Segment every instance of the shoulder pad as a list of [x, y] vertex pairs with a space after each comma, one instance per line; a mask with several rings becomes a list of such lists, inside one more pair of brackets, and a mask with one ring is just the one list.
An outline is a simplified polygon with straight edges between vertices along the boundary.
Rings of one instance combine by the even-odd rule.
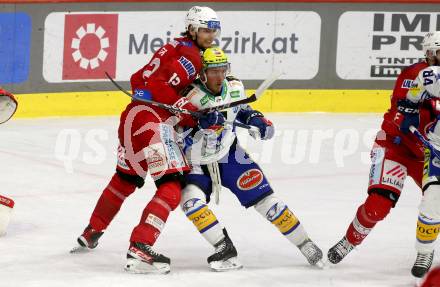
[[237, 78], [233, 76], [229, 75], [225, 77], [227, 78], [226, 79], [228, 82], [233, 81], [237, 81], [242, 82]]
[[233, 76], [228, 76], [227, 75], [226, 80], [229, 86], [234, 87], [238, 87], [244, 89], [244, 86], [242, 82], [238, 79]]
[[194, 84], [192, 84], [183, 89], [180, 93], [182, 97], [184, 97], [189, 96], [187, 95], [191, 93], [190, 92], [196, 88]]

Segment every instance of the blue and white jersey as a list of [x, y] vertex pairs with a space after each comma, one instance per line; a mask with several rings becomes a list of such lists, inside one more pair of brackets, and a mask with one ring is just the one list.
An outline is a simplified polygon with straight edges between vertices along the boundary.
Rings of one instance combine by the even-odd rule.
[[[225, 125], [216, 130], [210, 129], [193, 130], [185, 139], [184, 144], [184, 149], [187, 159], [193, 164], [208, 164], [219, 160], [226, 155], [236, 138], [235, 127], [230, 124], [237, 120], [237, 117], [242, 110], [250, 109], [249, 105], [241, 105], [222, 111], [226, 121]], [[221, 93], [214, 95], [205, 87], [203, 83], [198, 80], [191, 85], [184, 95], [188, 98], [190, 102], [200, 110], [226, 104], [246, 98], [244, 87], [241, 81], [232, 77], [228, 77], [224, 80]]]
[[407, 98], [411, 101], [416, 103], [431, 98], [440, 98], [440, 66], [429, 66], [419, 72], [418, 76], [413, 82], [407, 94]]

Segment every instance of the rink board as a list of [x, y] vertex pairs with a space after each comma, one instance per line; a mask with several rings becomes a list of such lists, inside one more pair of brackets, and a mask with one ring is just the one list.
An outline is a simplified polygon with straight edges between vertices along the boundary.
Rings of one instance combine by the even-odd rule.
[[[359, 112], [383, 112], [389, 107], [389, 96], [392, 91], [384, 90], [276, 90], [268, 90], [256, 103], [252, 104], [253, 107], [263, 112], [336, 112], [340, 113]], [[118, 115], [130, 101], [129, 97], [118, 91], [110, 91], [106, 92], [88, 92], [54, 93], [24, 94], [18, 95], [19, 108], [15, 117], [28, 118], [39, 117], [76, 116]], [[249, 95], [255, 91], [248, 90]]]

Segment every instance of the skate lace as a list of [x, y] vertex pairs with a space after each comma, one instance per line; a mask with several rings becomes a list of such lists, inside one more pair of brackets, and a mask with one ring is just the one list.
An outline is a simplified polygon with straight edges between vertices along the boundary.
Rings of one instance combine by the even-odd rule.
[[348, 242], [349, 241], [344, 238], [338, 242], [336, 248], [339, 253], [344, 256], [348, 254], [353, 248], [353, 245]]
[[431, 266], [433, 258], [432, 253], [424, 254], [420, 254], [420, 252], [417, 256], [416, 261], [414, 265], [415, 266], [423, 267], [428, 268]]
[[312, 242], [308, 242], [303, 246], [302, 251], [302, 252], [306, 257], [311, 258], [315, 256], [317, 251], [314, 244]]
[[214, 252], [219, 253], [220, 253], [224, 251], [226, 248], [226, 243], [224, 240], [220, 245], [216, 247], [216, 251]]
[[153, 250], [151, 246], [147, 245], [146, 247], [145, 245], [145, 249], [149, 252], [148, 253], [151, 255], [155, 257], [160, 257], [161, 255], [161, 254], [156, 252], [156, 251]]

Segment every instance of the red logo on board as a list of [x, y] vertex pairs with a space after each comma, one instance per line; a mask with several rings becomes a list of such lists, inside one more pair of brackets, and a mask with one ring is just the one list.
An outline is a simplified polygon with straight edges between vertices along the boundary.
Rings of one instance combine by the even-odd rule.
[[118, 22], [118, 14], [70, 14], [65, 16], [64, 48], [62, 80], [69, 80], [94, 79], [104, 79], [106, 77], [104, 72], [108, 72], [112, 77], [115, 77], [116, 71], [116, 53]]

